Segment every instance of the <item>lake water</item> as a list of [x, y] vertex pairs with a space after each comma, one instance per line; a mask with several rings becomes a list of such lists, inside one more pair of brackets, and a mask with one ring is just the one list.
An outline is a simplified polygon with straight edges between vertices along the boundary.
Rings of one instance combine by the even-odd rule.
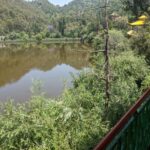
[[88, 68], [89, 63], [88, 61], [89, 57], [89, 53], [90, 47], [85, 45], [77, 44], [53, 44], [41, 45], [30, 44], [26, 45], [0, 45], [0, 101], [3, 102], [8, 100], [13, 99], [17, 102], [23, 102], [27, 100], [31, 97], [32, 94], [33, 80], [35, 84], [41, 81], [40, 86], [42, 86], [42, 92], [44, 92], [46, 97], [50, 97], [51, 98], [56, 97], [61, 95], [65, 87], [71, 87], [73, 79], [71, 73], [76, 75], [80, 73], [84, 69]]

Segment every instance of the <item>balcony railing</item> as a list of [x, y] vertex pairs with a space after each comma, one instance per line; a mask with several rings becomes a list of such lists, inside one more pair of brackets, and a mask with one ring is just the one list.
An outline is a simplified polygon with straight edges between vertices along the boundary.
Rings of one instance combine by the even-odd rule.
[[104, 138], [97, 146], [94, 150], [146, 150], [150, 149], [150, 90], [149, 88], [146, 92], [135, 104], [121, 119]]

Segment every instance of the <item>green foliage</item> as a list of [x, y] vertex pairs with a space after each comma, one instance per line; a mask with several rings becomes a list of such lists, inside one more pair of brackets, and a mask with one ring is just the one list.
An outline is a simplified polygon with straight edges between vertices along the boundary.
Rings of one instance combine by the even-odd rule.
[[6, 36], [6, 39], [9, 40], [16, 40], [21, 39], [19, 40], [27, 41], [29, 38], [28, 34], [27, 34], [24, 32], [19, 32], [21, 33], [15, 32], [11, 32], [10, 34]]
[[11, 40], [15, 40], [19, 38], [19, 34], [14, 32], [10, 33], [10, 34], [7, 38]]
[[3, 112], [0, 116], [0, 148], [10, 150], [27, 149], [41, 149], [39, 150], [48, 149], [53, 149], [60, 150], [58, 149], [67, 150], [79, 149], [82, 150], [87, 149], [87, 150], [92, 148], [96, 145], [100, 138], [102, 138], [107, 131], [108, 130], [107, 125], [103, 120], [102, 122], [101, 113], [102, 113], [97, 104], [100, 104], [100, 101], [94, 100], [92, 95], [89, 92], [85, 90], [84, 86], [81, 86], [72, 92], [66, 92], [62, 98], [63, 99], [58, 101], [47, 100], [41, 97], [33, 97], [31, 102], [25, 106], [16, 106], [16, 107], [11, 104], [6, 104]]
[[[119, 30], [113, 29], [109, 31], [109, 47], [110, 51], [115, 51], [117, 52], [126, 51], [130, 50], [131, 46], [129, 41], [125, 36], [121, 30]], [[104, 33], [102, 33], [104, 32], [100, 33], [95, 36], [93, 36], [93, 45], [96, 50], [104, 50]]]
[[25, 31], [26, 33], [30, 31], [31, 32], [35, 32], [35, 23], [37, 28], [41, 31], [49, 23], [48, 20], [47, 16], [39, 9], [34, 7], [35, 6], [30, 5], [30, 3], [23, 0], [17, 0], [13, 1], [5, 0], [1, 0], [0, 3], [0, 15], [1, 21], [0, 28], [0, 34], [8, 34], [11, 32], [20, 32]]
[[[67, 5], [60, 8], [52, 4], [47, 0], [36, 0], [28, 2], [23, 0], [18, 0], [9, 2], [8, 0], [1, 0], [0, 3], [1, 6], [0, 11], [1, 24], [0, 25], [0, 35], [7, 35], [8, 39], [12, 40], [19, 39], [26, 41], [28, 40], [28, 36], [31, 39], [35, 37], [38, 41], [42, 41], [40, 35], [43, 31], [45, 33], [43, 38], [58, 38], [63, 37], [76, 38], [80, 38], [86, 42], [93, 43], [93, 40], [95, 37], [101, 30], [104, 25], [104, 21], [103, 17], [104, 13], [102, 9], [99, 9], [99, 7], [104, 5], [104, 0], [74, 0]], [[110, 14], [117, 10], [120, 16], [122, 13], [122, 3], [117, 0], [112, 0], [109, 2], [111, 7], [110, 6], [109, 12]], [[112, 21], [113, 27], [120, 28], [126, 28], [127, 23], [125, 17], [121, 17], [123, 18], [118, 20], [114, 22], [110, 19], [110, 24]], [[17, 35], [13, 35], [21, 32], [25, 32], [27, 34], [23, 38]], [[51, 29], [48, 29], [50, 25]], [[12, 35], [9, 37], [10, 33]]]
[[[135, 54], [131, 51], [125, 51], [120, 54], [116, 55], [113, 54], [111, 57], [111, 61], [110, 84], [111, 101], [109, 104], [109, 109], [107, 116], [109, 118], [106, 118], [106, 114], [102, 114], [108, 122], [109, 120], [111, 125], [114, 125], [116, 122], [129, 108], [132, 105], [139, 95], [141, 95], [142, 87], [140, 86], [139, 85], [137, 81], [144, 81], [145, 77], [148, 75], [149, 69], [143, 57], [140, 57]], [[86, 75], [81, 75], [79, 79], [75, 80], [74, 85], [77, 88], [80, 84], [84, 84], [85, 88], [93, 95], [94, 99], [99, 99], [97, 100], [101, 101], [101, 106], [99, 106], [103, 112], [104, 113], [105, 113], [104, 108], [104, 104], [105, 94], [104, 90], [105, 84], [105, 76], [103, 69], [100, 69], [104, 66], [102, 65], [104, 61], [102, 55], [98, 55], [100, 56], [96, 56], [96, 60], [94, 63], [95, 69], [90, 72], [88, 76]], [[103, 98], [100, 97], [103, 95]]]
[[109, 46], [110, 50], [119, 51], [125, 51], [130, 50], [130, 44], [128, 39], [126, 38], [121, 30], [120, 31], [118, 30], [113, 29], [109, 31], [110, 37], [110, 41]]
[[[99, 53], [95, 58], [94, 68], [89, 69], [89, 71], [82, 74], [74, 80], [74, 88], [65, 91], [65, 92], [60, 98], [53, 100], [47, 99], [42, 96], [35, 96], [41, 94], [41, 81], [37, 80], [33, 82], [35, 86], [31, 89], [35, 97], [32, 97], [31, 101], [24, 105], [18, 105], [16, 106], [10, 103], [1, 107], [0, 114], [0, 148], [5, 150], [16, 150], [20, 149], [35, 150], [60, 150], [58, 149], [67, 150], [91, 150], [116, 122], [129, 108], [135, 101], [143, 89], [143, 86], [149, 86], [149, 69], [143, 57], [141, 57], [131, 51], [124, 51], [117, 54], [111, 54], [110, 61], [111, 66], [110, 77], [111, 89], [110, 87], [111, 99], [107, 115], [105, 109], [105, 93], [104, 88], [105, 86], [103, 64], [103, 57]], [[142, 80], [142, 88], [137, 84], [137, 80]]]
[[31, 5], [35, 7], [36, 8], [40, 9], [46, 14], [50, 16], [50, 17], [58, 11], [57, 8], [58, 7], [56, 7], [47, 0], [35, 0], [31, 2]]
[[62, 34], [60, 35], [64, 36], [65, 28], [66, 23], [64, 18], [60, 18], [58, 24], [58, 31]]
[[150, 33], [149, 35], [150, 29], [150, 23], [148, 23], [146, 28], [140, 28], [137, 34], [131, 38], [131, 44], [133, 49], [140, 54], [146, 56], [146, 60], [150, 65], [150, 50], [149, 52], [150, 46]]
[[35, 37], [38, 42], [41, 42], [43, 38], [42, 34], [39, 33], [39, 35], [38, 33]]
[[[42, 96], [36, 96], [32, 97], [31, 101], [24, 105], [18, 105], [16, 106], [11, 103], [6, 104], [0, 108], [0, 148], [5, 150], [16, 150], [20, 149], [35, 150], [60, 150], [58, 149], [67, 150], [91, 150], [116, 122], [129, 108], [135, 101], [143, 89], [143, 87], [139, 87], [136, 80], [142, 80], [143, 86], [149, 86], [149, 69], [143, 57], [137, 56], [133, 51], [125, 51], [117, 55], [111, 55], [111, 67], [110, 78], [111, 86], [110, 91], [111, 95], [111, 99], [107, 115], [105, 109], [105, 93], [104, 88], [105, 84], [104, 77], [104, 70], [100, 68], [103, 61], [104, 61], [102, 55], [98, 54], [95, 58], [94, 68], [76, 78], [74, 82], [74, 89], [66, 90], [64, 93], [59, 99], [52, 100], [46, 99]], [[34, 82], [36, 87], [31, 89], [35, 94], [39, 94], [41, 82], [39, 81]]]
[[141, 14], [141, 13], [148, 12], [149, 14], [150, 1], [148, 0], [122, 0], [123, 3], [125, 7], [124, 6], [125, 10], [132, 11], [133, 14], [137, 16]]
[[134, 80], [140, 79], [146, 76], [148, 72], [148, 66], [145, 61], [144, 57], [139, 56], [135, 54], [135, 53], [131, 51], [126, 51], [128, 52], [124, 52], [120, 54], [114, 58], [113, 58], [111, 63], [113, 67], [113, 68], [111, 69], [116, 71], [114, 75], [114, 76], [118, 76], [118, 75], [122, 77], [123, 80], [127, 79], [132, 77]]
[[[0, 25], [0, 34], [5, 35], [15, 32], [15, 33], [26, 32], [30, 38], [34, 35], [38, 34], [44, 31], [47, 38], [52, 37], [61, 37], [57, 35], [61, 33], [61, 36], [71, 37], [72, 38], [83, 37], [87, 42], [92, 43], [94, 37], [100, 30], [104, 24], [103, 15], [103, 11], [98, 8], [104, 5], [104, 1], [94, 0], [75, 0], [70, 3], [64, 7], [60, 8], [51, 4], [48, 0], [35, 0], [31, 2], [22, 0], [18, 0], [9, 2], [8, 0], [1, 0], [0, 3], [1, 6], [0, 11], [1, 24]], [[114, 11], [122, 8], [120, 1], [111, 0], [110, 3], [111, 7], [109, 11], [111, 13]], [[52, 36], [50, 36], [48, 27], [51, 26], [52, 28]], [[121, 21], [117, 26], [124, 27], [124, 25]], [[120, 9], [118, 14], [122, 14]], [[113, 9], [115, 5], [115, 10]], [[12, 39], [14, 38], [9, 38]]]
[[50, 34], [50, 38], [61, 38], [62, 37], [60, 33], [58, 32], [53, 32], [51, 33]]
[[118, 16], [116, 19], [111, 21], [110, 23], [113, 29], [114, 28], [120, 30], [125, 30], [125, 32], [128, 28], [128, 18], [125, 16]]
[[149, 88], [150, 86], [150, 75], [147, 75], [143, 82], [142, 83], [142, 89], [145, 90]]
[[93, 40], [93, 46], [95, 50], [103, 50], [104, 48], [104, 39], [103, 34], [99, 34], [95, 36]]
[[112, 98], [111, 103], [109, 108], [109, 112], [111, 123], [113, 123], [114, 124], [129, 108], [134, 102], [137, 98], [137, 96], [140, 96], [141, 94], [142, 87], [138, 84], [138, 81], [143, 81], [144, 79], [147, 75], [149, 71], [148, 67], [143, 57], [138, 56], [131, 51], [128, 52], [124, 52], [117, 56], [111, 59], [112, 74], [111, 88]]

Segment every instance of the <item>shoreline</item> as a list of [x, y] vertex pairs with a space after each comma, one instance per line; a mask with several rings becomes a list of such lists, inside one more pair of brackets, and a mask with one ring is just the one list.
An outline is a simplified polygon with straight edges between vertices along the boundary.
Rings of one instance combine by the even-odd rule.
[[34, 39], [24, 40], [19, 39], [17, 40], [10, 40], [0, 41], [0, 43], [5, 44], [10, 44], [25, 43], [45, 43], [43, 44], [50, 43], [81, 43], [81, 39], [79, 38], [50, 38], [48, 39], [44, 39], [40, 41]]

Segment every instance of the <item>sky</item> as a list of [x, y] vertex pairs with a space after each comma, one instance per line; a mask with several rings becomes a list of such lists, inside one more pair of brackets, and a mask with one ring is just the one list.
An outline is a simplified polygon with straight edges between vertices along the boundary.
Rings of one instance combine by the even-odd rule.
[[67, 4], [73, 0], [49, 0], [50, 2], [56, 5], [58, 5], [62, 6], [66, 4]]

